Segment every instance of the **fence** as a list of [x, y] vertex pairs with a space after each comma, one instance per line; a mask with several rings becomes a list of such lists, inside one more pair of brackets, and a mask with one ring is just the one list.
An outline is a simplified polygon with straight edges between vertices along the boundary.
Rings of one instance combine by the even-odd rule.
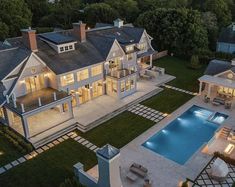
[[168, 50], [164, 50], [166, 51], [156, 52], [153, 54], [153, 60], [155, 60], [163, 57], [168, 55]]

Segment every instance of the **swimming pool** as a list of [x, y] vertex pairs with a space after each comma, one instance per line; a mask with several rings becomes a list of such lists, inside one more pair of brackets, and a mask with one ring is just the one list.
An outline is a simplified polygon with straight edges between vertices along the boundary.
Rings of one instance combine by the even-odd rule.
[[216, 112], [211, 111], [197, 106], [193, 106], [180, 116], [170, 123], [163, 129], [154, 135], [143, 144], [144, 147], [153, 151], [165, 157], [182, 165], [206, 142], [207, 142], [213, 137], [214, 133], [220, 125], [228, 116], [224, 114]]

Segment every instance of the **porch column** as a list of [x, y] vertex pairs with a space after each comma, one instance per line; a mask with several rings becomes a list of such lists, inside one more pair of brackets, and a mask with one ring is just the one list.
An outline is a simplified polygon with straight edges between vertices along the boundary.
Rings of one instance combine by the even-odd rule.
[[199, 95], [201, 95], [202, 89], [202, 82], [200, 80], [199, 89]]
[[71, 119], [72, 118], [74, 117], [73, 113], [72, 102], [70, 101], [66, 104], [68, 104], [68, 111], [71, 115]]
[[75, 92], [76, 105], [77, 106], [79, 106], [80, 102], [79, 104], [79, 96], [78, 92]]
[[90, 101], [93, 97], [93, 89], [90, 85], [89, 87], [89, 99]]
[[211, 84], [208, 84], [208, 90], [207, 97], [209, 97], [210, 99], [211, 91]]
[[152, 55], [150, 55], [150, 66], [152, 69]]
[[27, 140], [30, 136], [29, 132], [28, 123], [26, 117], [21, 117], [22, 124], [24, 132], [25, 137]]

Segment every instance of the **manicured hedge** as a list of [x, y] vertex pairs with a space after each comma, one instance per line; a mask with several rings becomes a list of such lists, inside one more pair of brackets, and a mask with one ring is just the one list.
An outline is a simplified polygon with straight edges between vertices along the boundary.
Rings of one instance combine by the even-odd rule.
[[233, 165], [235, 165], [235, 159], [234, 159], [219, 152], [215, 152], [214, 155], [216, 157], [218, 157], [225, 161], [227, 163]]
[[17, 149], [22, 153], [26, 153], [31, 151], [33, 150], [33, 146], [30, 143], [26, 142], [26, 140], [17, 133], [11, 130], [10, 129], [9, 127], [2, 125], [0, 125], [0, 133], [1, 135], [6, 137], [14, 146]]

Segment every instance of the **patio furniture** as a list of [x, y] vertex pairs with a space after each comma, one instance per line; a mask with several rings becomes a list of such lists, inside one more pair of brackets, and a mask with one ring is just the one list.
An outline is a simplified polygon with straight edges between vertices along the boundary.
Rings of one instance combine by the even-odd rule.
[[231, 130], [227, 138], [228, 141], [235, 143], [235, 130]]
[[146, 74], [145, 70], [144, 72], [140, 72], [140, 77], [147, 80], [150, 80], [152, 77]]
[[133, 182], [137, 180], [137, 175], [133, 174], [135, 173], [129, 172], [126, 174], [126, 178], [127, 178]]
[[209, 96], [208, 98], [206, 94], [204, 97], [204, 101], [205, 103], [209, 103], [210, 99]]
[[230, 102], [225, 102], [225, 109], [231, 109], [232, 105], [232, 103]]
[[143, 178], [147, 176], [147, 174], [148, 170], [146, 168], [139, 164], [135, 163], [133, 163], [130, 167], [130, 171], [138, 175]]
[[220, 181], [220, 182], [225, 180], [226, 179], [229, 172], [228, 166], [227, 165], [222, 159], [218, 158], [216, 158], [216, 159], [212, 165], [210, 171], [209, 169], [209, 174], [214, 180], [219, 181]]
[[217, 97], [213, 99], [213, 102], [217, 104], [217, 103], [221, 105], [225, 105], [225, 101], [227, 101], [223, 98], [221, 98]]
[[148, 179], [143, 180], [146, 182], [144, 184], [143, 187], [152, 187], [151, 181]]
[[228, 154], [228, 155], [232, 153], [235, 147], [234, 144], [228, 144], [224, 151], [224, 153]]

